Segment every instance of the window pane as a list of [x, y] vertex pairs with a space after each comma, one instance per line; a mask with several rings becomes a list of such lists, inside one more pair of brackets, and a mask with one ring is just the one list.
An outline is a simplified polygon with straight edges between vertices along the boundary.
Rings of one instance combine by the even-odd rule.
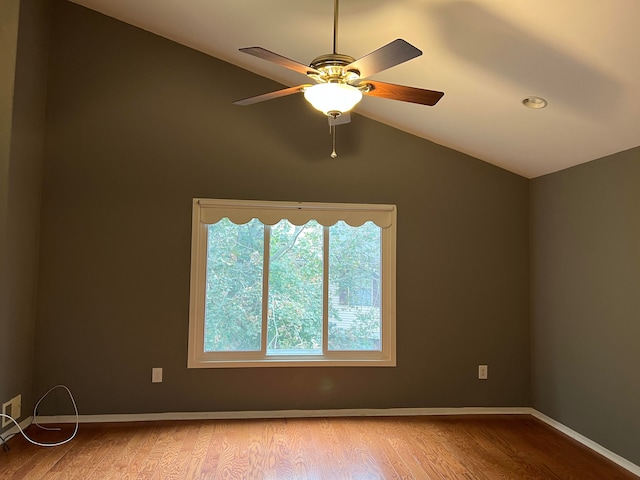
[[236, 225], [225, 218], [217, 223], [208, 226], [207, 265], [206, 277], [204, 350], [208, 352], [225, 351], [260, 351], [262, 323], [262, 296], [264, 227], [256, 218], [244, 225]]
[[381, 339], [381, 229], [370, 221], [359, 227], [352, 227], [341, 221], [330, 227], [329, 240], [329, 328], [328, 349], [333, 350], [381, 350]]
[[285, 219], [271, 227], [269, 285], [269, 303], [267, 345], [267, 353], [288, 354], [321, 353], [322, 345], [322, 317], [323, 245], [323, 227], [314, 220], [302, 226], [295, 226]]

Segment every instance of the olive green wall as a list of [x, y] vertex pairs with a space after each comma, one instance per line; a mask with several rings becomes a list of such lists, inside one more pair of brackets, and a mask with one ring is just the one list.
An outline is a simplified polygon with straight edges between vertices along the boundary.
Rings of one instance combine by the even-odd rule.
[[44, 114], [46, 83], [46, 41], [48, 24], [46, 2], [42, 0], [3, 0], [0, 4], [0, 342], [0, 405], [21, 393], [23, 417], [28, 416], [34, 403], [32, 392], [34, 356], [34, 337], [40, 213], [40, 196], [44, 135]]
[[[356, 115], [350, 125], [338, 128], [338, 159], [329, 158], [331, 147], [326, 120], [308, 107], [299, 95], [247, 107], [232, 106], [232, 100], [280, 88], [274, 83], [223, 62], [67, 2], [56, 2], [51, 43], [48, 114], [38, 310], [36, 387], [40, 390], [61, 382], [71, 387], [83, 414], [201, 411], [410, 407], [529, 406], [528, 180], [488, 164]], [[332, 368], [186, 369], [192, 197], [398, 204], [397, 300], [397, 368]], [[164, 367], [164, 383], [151, 384], [151, 367]], [[477, 364], [489, 364], [489, 381], [477, 381]], [[438, 116], [438, 106], [426, 113]]]
[[[639, 383], [633, 369], [638, 363], [639, 214], [639, 148], [530, 181], [464, 155], [355, 115], [352, 124], [338, 128], [338, 158], [332, 161], [326, 123], [298, 95], [244, 108], [231, 106], [233, 100], [279, 88], [275, 83], [63, 0], [54, 0], [49, 79], [44, 68], [46, 29], [45, 0], [22, 0], [18, 36], [17, 0], [0, 4], [0, 258], [1, 400], [22, 392], [28, 408], [34, 397], [61, 382], [72, 388], [82, 414], [299, 409], [480, 406], [532, 406], [639, 465]], [[195, 197], [244, 198], [279, 200], [394, 203], [398, 205], [398, 366], [394, 368], [350, 368], [186, 370], [191, 199]], [[45, 168], [40, 225], [40, 147], [46, 135]], [[151, 367], [164, 367], [164, 383], [150, 384]], [[479, 363], [489, 363], [489, 381], [476, 380]], [[48, 88], [46, 129], [42, 127], [45, 81]], [[440, 106], [426, 110], [436, 116]]]
[[532, 281], [532, 369], [533, 407], [640, 466], [640, 377], [637, 370], [640, 364], [640, 158], [640, 147], [531, 181]]
[[[0, 142], [0, 330], [10, 334], [6, 337], [2, 336], [3, 347], [0, 351], [0, 405], [12, 398], [25, 387], [25, 379], [30, 384], [32, 373], [23, 369], [21, 372], [11, 372], [7, 367], [14, 358], [18, 358], [20, 347], [23, 347], [25, 337], [30, 341], [29, 335], [22, 333], [11, 316], [8, 287], [9, 282], [8, 265], [9, 238], [8, 231], [9, 187], [9, 173], [11, 161], [11, 129], [13, 118], [13, 100], [19, 17], [19, 0], [0, 2]], [[11, 349], [10, 342], [6, 339], [17, 334], [19, 347]]]

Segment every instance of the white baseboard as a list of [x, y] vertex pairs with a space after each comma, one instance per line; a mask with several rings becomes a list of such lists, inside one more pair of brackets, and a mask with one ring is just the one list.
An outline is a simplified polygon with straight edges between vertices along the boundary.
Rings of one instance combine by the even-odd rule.
[[[176, 412], [133, 414], [79, 415], [79, 423], [98, 423], [152, 421], [206, 420], [225, 419], [253, 419], [286, 418], [341, 417], [380, 416], [415, 416], [438, 415], [475, 415], [510, 414], [531, 415], [589, 448], [634, 474], [640, 476], [640, 467], [627, 460], [566, 426], [530, 407], [463, 407], [459, 408], [413, 408], [306, 410], [252, 411], [230, 412]], [[75, 423], [76, 416], [38, 416], [38, 423], [42, 424], [53, 423]]]
[[559, 422], [534, 409], [530, 409], [532, 415], [545, 423], [575, 440], [636, 475], [640, 476], [640, 467], [591, 440]]
[[[320, 410], [292, 410], [258, 411], [218, 412], [177, 412], [134, 414], [80, 415], [80, 423], [134, 422], [139, 421], [221, 419], [253, 419], [286, 418], [342, 417], [371, 416], [414, 416], [437, 415], [449, 415], [508, 414], [531, 414], [531, 409], [527, 407], [486, 408], [463, 407], [459, 408], [402, 408], [380, 409], [342, 409]], [[38, 416], [38, 423], [75, 423], [76, 416], [68, 415], [66, 416]]]

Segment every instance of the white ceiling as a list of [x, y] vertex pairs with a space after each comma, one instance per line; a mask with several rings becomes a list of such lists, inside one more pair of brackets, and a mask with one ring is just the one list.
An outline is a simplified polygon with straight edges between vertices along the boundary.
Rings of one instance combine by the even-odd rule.
[[[639, 0], [344, 0], [340, 1], [338, 51], [358, 58], [400, 37], [424, 51], [424, 55], [371, 77], [372, 79], [446, 92], [437, 106], [429, 107], [367, 96], [356, 108], [355, 112], [530, 178], [543, 175], [640, 145], [640, 61]], [[308, 83], [303, 75], [239, 52], [240, 47], [260, 46], [306, 65], [316, 57], [332, 51], [333, 0], [152, 0], [74, 0], [80, 4], [290, 86]], [[541, 110], [526, 109], [520, 100], [532, 94], [548, 99], [548, 107]], [[246, 91], [247, 97], [267, 92]]]

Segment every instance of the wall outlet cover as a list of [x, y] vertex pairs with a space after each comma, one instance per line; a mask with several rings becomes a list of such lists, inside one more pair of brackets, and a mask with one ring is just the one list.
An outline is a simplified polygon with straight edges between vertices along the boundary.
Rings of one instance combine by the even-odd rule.
[[[11, 417], [17, 421], [21, 415], [21, 406], [22, 402], [21, 397], [21, 393], [7, 402], [3, 404], [2, 409], [2, 413]], [[2, 417], [2, 428], [12, 423], [10, 419], [6, 417]]]

